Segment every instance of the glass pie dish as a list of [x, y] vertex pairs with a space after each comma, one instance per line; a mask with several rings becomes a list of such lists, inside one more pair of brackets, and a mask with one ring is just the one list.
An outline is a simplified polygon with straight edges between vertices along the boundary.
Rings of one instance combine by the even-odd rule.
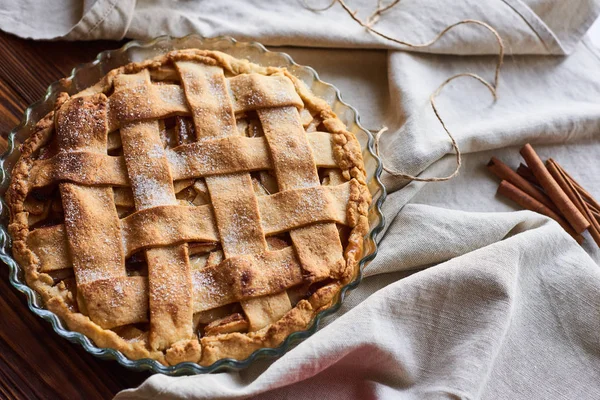
[[380, 208], [385, 196], [385, 189], [379, 180], [382, 169], [381, 161], [373, 151], [374, 139], [370, 132], [361, 127], [355, 110], [342, 101], [338, 89], [321, 81], [313, 69], [298, 65], [286, 54], [268, 51], [262, 45], [255, 43], [241, 43], [227, 37], [206, 39], [196, 35], [191, 35], [183, 38], [160, 37], [148, 42], [131, 41], [120, 49], [100, 53], [94, 61], [75, 68], [70, 76], [52, 84], [48, 89], [43, 99], [27, 108], [22, 121], [9, 135], [7, 153], [2, 156], [2, 175], [0, 192], [4, 197], [10, 178], [10, 172], [20, 156], [19, 146], [31, 133], [36, 123], [50, 111], [59, 93], [66, 92], [73, 94], [93, 85], [112, 69], [133, 62], [138, 62], [161, 55], [173, 50], [192, 48], [216, 50], [265, 66], [285, 67], [312, 90], [314, 94], [327, 102], [340, 119], [357, 138], [361, 145], [369, 190], [373, 198], [369, 213], [369, 232], [366, 238], [362, 256], [355, 279], [340, 290], [330, 307], [316, 315], [307, 329], [292, 333], [277, 348], [261, 348], [244, 360], [222, 359], [207, 367], [186, 361], [173, 366], [165, 366], [152, 359], [131, 360], [117, 350], [97, 347], [91, 340], [81, 333], [70, 331], [57, 315], [45, 309], [41, 297], [25, 283], [22, 269], [11, 256], [11, 241], [7, 232], [8, 214], [3, 200], [2, 205], [2, 224], [0, 228], [0, 259], [9, 266], [9, 283], [27, 296], [29, 308], [37, 315], [50, 322], [57, 333], [72, 342], [81, 344], [89, 353], [104, 359], [115, 359], [125, 367], [173, 375], [204, 373], [227, 369], [244, 369], [256, 359], [281, 356], [296, 343], [314, 333], [318, 328], [320, 321], [338, 310], [348, 290], [355, 288], [360, 283], [362, 270], [375, 256], [377, 249], [375, 238], [385, 225]]

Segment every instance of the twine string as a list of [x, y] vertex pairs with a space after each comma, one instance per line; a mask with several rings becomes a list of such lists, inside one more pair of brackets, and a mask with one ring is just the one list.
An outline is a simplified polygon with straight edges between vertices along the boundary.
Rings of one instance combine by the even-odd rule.
[[300, 0], [300, 1], [305, 8], [311, 11], [318, 12], [325, 11], [332, 7], [337, 1], [338, 0], [332, 0], [327, 6], [320, 8], [313, 7], [309, 5], [306, 1], [307, 0]]
[[436, 99], [440, 94], [444, 87], [457, 78], [465, 77], [474, 79], [483, 84], [490, 92], [496, 102], [501, 67], [504, 59], [505, 49], [503, 42], [498, 32], [491, 26], [483, 21], [471, 19], [461, 20], [446, 27], [431, 40], [420, 44], [414, 44], [390, 36], [372, 27], [379, 19], [380, 15], [398, 4], [401, 0], [395, 0], [384, 6], [380, 0], [378, 2], [377, 8], [365, 22], [357, 16], [357, 11], [352, 11], [343, 0], [333, 0], [324, 8], [318, 9], [309, 6], [305, 0], [301, 0], [304, 6], [313, 11], [323, 11], [332, 7], [335, 3], [339, 3], [352, 19], [370, 32], [382, 38], [395, 43], [412, 48], [425, 48], [434, 44], [449, 31], [458, 26], [466, 24], [471, 24], [481, 26], [493, 34], [499, 47], [493, 82], [491, 83], [475, 73], [459, 73], [448, 78], [438, 86], [436, 90], [429, 96], [429, 101], [435, 116], [450, 139], [452, 147], [456, 155], [456, 168], [450, 175], [443, 177], [422, 178], [404, 173], [391, 167], [387, 166], [380, 153], [380, 136], [389, 129], [385, 126], [375, 134], [375, 151], [382, 161], [384, 170], [394, 176], [416, 181], [427, 182], [437, 182], [450, 180], [458, 174], [462, 164], [462, 157], [457, 141], [442, 118], [436, 104]]
[[384, 6], [382, 3], [382, 0], [378, 0], [377, 8], [371, 15], [367, 20], [366, 24], [370, 27], [372, 27], [379, 19], [381, 14], [397, 5], [400, 1], [401, 0], [395, 0], [393, 1], [389, 4]]

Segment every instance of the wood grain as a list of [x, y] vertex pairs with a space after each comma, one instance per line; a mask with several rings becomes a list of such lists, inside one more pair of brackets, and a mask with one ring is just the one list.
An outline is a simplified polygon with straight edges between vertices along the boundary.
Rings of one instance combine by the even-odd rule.
[[[0, 265], [0, 389], [0, 398], [13, 399], [109, 399], [118, 391], [138, 385], [150, 375], [146, 372], [133, 372], [122, 367], [115, 361], [102, 361], [85, 352], [81, 346], [73, 344], [58, 336], [48, 323], [31, 313], [26, 304], [25, 296], [15, 290], [8, 282], [8, 266]], [[12, 128], [18, 124], [27, 105], [39, 99], [52, 82], [67, 75], [73, 67], [83, 62], [91, 61], [100, 51], [121, 47], [124, 42], [37, 42], [25, 40], [0, 32], [0, 135], [0, 149], [6, 143], [5, 139]]]

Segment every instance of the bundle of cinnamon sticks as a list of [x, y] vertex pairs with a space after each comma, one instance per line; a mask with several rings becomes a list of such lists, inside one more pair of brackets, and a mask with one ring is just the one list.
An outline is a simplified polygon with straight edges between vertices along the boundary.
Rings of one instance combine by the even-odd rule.
[[498, 194], [507, 197], [526, 209], [540, 213], [557, 221], [580, 244], [583, 240], [582, 232], [587, 229], [597, 245], [600, 246], [600, 204], [555, 161], [550, 158], [544, 163], [534, 150], [530, 144], [526, 144], [520, 152], [527, 165], [521, 164], [515, 171], [493, 156], [487, 165], [489, 170], [501, 179]]

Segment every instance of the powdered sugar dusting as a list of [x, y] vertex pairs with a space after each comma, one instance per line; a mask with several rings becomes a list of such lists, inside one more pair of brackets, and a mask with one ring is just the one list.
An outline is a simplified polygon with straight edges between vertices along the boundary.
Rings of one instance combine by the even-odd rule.
[[59, 141], [59, 147], [60, 151], [95, 149], [102, 139], [106, 140], [106, 105], [102, 102], [95, 104], [82, 98], [74, 98], [59, 110], [57, 118], [57, 137]]
[[186, 107], [186, 101], [185, 96], [183, 90], [179, 86], [173, 85], [166, 85], [155, 88], [159, 95], [159, 98], [164, 102], [168, 104], [177, 106]]
[[121, 121], [129, 121], [138, 120], [149, 117], [152, 113], [153, 100], [154, 96], [151, 95], [154, 93], [153, 87], [149, 85], [141, 85], [131, 86], [126, 89], [120, 90], [111, 97], [111, 108], [115, 109], [117, 119]]
[[188, 147], [175, 150], [166, 150], [166, 156], [168, 161], [174, 171], [176, 171], [178, 176], [190, 176], [198, 172], [202, 172], [202, 174], [210, 174], [210, 172], [215, 171], [219, 164], [217, 148], [210, 143], [212, 142], [205, 142], [202, 151], [197, 151], [197, 145], [193, 144], [187, 145]]
[[302, 196], [299, 196], [295, 209], [295, 212], [300, 215], [318, 215], [323, 213], [323, 209], [327, 207], [328, 205], [324, 195], [319, 189], [315, 188], [314, 190], [305, 190], [302, 192]]
[[180, 288], [176, 288], [171, 282], [165, 282], [164, 280], [152, 279], [150, 289], [150, 299], [154, 302], [165, 301], [169, 302], [173, 301], [175, 295], [177, 297], [177, 292], [181, 290]]
[[[266, 135], [273, 150], [273, 156], [278, 176], [278, 181], [283, 182], [282, 190], [307, 188], [320, 185], [311, 149], [297, 112], [292, 106], [283, 108], [276, 108], [261, 112], [260, 115]], [[281, 127], [276, 129], [272, 127]]]
[[110, 289], [110, 294], [111, 295], [107, 296], [108, 303], [107, 305], [111, 308], [115, 308], [122, 307], [127, 305], [126, 298], [128, 293], [132, 291], [139, 292], [141, 288], [137, 284], [133, 279], [123, 278], [121, 279], [117, 279], [111, 280], [107, 282], [106, 289]]
[[226, 253], [238, 255], [252, 253], [256, 251], [256, 246], [249, 245], [248, 235], [255, 231], [254, 229], [254, 221], [240, 212], [231, 214], [228, 225], [222, 235], [221, 240], [223, 248]]
[[214, 279], [212, 268], [206, 268], [193, 273], [193, 285], [195, 289], [194, 291], [200, 298], [202, 303], [216, 303], [225, 296], [225, 295], [219, 283]]
[[207, 77], [208, 91], [208, 95], [215, 100], [218, 105], [224, 106], [229, 103], [229, 99], [228, 94], [223, 77], [219, 75], [214, 75]]
[[165, 152], [163, 147], [162, 146], [158, 144], [154, 144], [150, 150], [148, 151], [147, 156], [151, 159], [160, 159], [164, 157], [165, 156]]
[[131, 182], [135, 201], [139, 208], [149, 208], [161, 205], [173, 205], [178, 203], [173, 192], [171, 183], [161, 182], [152, 177], [136, 176], [131, 177]]

